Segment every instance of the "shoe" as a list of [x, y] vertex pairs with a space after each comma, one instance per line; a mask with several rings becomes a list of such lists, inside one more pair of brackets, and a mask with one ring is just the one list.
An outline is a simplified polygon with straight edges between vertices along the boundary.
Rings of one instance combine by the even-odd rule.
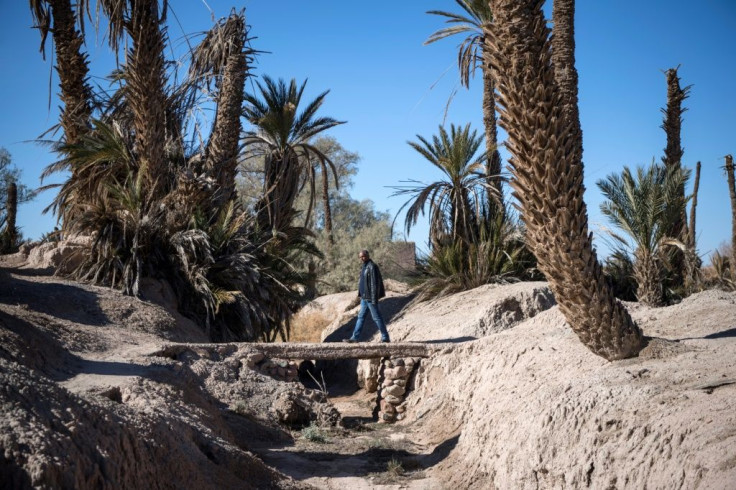
[[343, 339], [342, 342], [347, 343], [357, 343], [358, 341], [358, 340], [351, 338], [347, 338], [349, 339]]
[[382, 339], [381, 338], [380, 343], [390, 343], [390, 339]]

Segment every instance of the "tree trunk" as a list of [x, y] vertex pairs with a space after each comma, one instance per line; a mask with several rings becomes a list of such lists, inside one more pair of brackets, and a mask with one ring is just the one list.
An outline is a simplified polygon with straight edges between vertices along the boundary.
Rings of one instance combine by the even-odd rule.
[[8, 185], [6, 197], [7, 197], [6, 208], [6, 230], [7, 250], [3, 250], [2, 252], [10, 252], [14, 250], [17, 239], [17, 231], [16, 224], [18, 199], [17, 190], [17, 184], [11, 181]]
[[223, 31], [229, 34], [227, 59], [219, 88], [214, 126], [206, 151], [205, 167], [208, 172], [215, 177], [219, 187], [219, 192], [214, 206], [219, 207], [233, 198], [235, 190], [235, 179], [238, 162], [239, 144], [242, 126], [240, 121], [242, 109], [245, 82], [247, 75], [247, 63], [245, 47], [246, 31], [245, 20], [241, 15], [233, 14], [225, 22], [231, 25], [223, 26]]
[[69, 144], [77, 143], [80, 137], [88, 131], [88, 125], [91, 114], [91, 90], [87, 83], [89, 67], [86, 54], [82, 54], [81, 49], [83, 39], [75, 24], [75, 16], [70, 0], [54, 0], [49, 3], [52, 10], [54, 26], [52, 30], [57, 60], [56, 70], [59, 76], [61, 91], [60, 98], [63, 103], [61, 118], [61, 125], [63, 129], [65, 142]]
[[167, 193], [172, 181], [165, 150], [166, 140], [166, 99], [165, 88], [166, 78], [163, 52], [165, 47], [157, 0], [144, 0], [131, 3], [131, 17], [126, 27], [132, 40], [132, 48], [128, 55], [128, 66], [126, 82], [128, 93], [128, 102], [132, 112], [135, 132], [135, 147], [141, 167], [145, 171], [152, 199], [156, 199]]
[[701, 162], [697, 161], [696, 169], [688, 227], [687, 239], [685, 255], [684, 259], [685, 263], [685, 285], [690, 292], [700, 289], [701, 278], [700, 269], [702, 262], [697, 254], [696, 241], [696, 211], [701, 169]]
[[284, 229], [290, 225], [294, 214], [293, 209], [299, 186], [299, 177], [297, 170], [299, 164], [297, 155], [290, 150], [284, 155], [275, 155], [266, 157], [264, 172], [264, 186], [263, 195], [257, 207], [258, 220], [260, 228], [276, 231]]
[[328, 256], [329, 258], [329, 252], [334, 244], [333, 231], [333, 227], [329, 194], [329, 183], [328, 181], [329, 177], [327, 165], [323, 162], [321, 162], [322, 184], [322, 198], [324, 210], [324, 221], [325, 233], [327, 237]]
[[575, 140], [574, 151], [580, 155], [575, 157], [582, 160], [582, 132], [579, 115], [578, 100], [578, 75], [575, 66], [575, 49], [574, 26], [575, 0], [553, 0], [553, 22], [554, 28], [552, 40], [552, 60], [554, 67], [554, 76], [562, 101], [563, 107], [562, 111]]
[[663, 279], [661, 276], [661, 266], [657, 257], [639, 248], [635, 253], [635, 260], [633, 274], [637, 284], [637, 300], [641, 303], [651, 307], [659, 307], [665, 304], [664, 298]]
[[696, 165], [696, 170], [693, 191], [690, 214], [687, 243], [688, 247], [694, 250], [696, 247], [696, 211], [701, 169], [701, 163], [699, 160]]
[[[681, 168], [684, 151], [681, 145], [681, 132], [683, 108], [682, 103], [688, 96], [690, 87], [681, 88], [677, 68], [666, 70], [667, 88], [667, 108], [662, 111], [665, 115], [662, 126], [665, 131], [667, 140], [663, 162], [667, 168]], [[681, 219], [673, 225], [670, 236], [681, 240], [687, 228], [686, 210], [682, 209]], [[679, 193], [683, 202], [685, 202], [685, 188], [683, 183]]]
[[[667, 107], [661, 111], [665, 114], [662, 126], [666, 134], [667, 141], [662, 160], [666, 168], [673, 168], [680, 169], [682, 165], [682, 158], [684, 151], [681, 145], [681, 132], [683, 107], [682, 103], [688, 97], [689, 87], [681, 88], [677, 68], [672, 68], [665, 72], [667, 83]], [[685, 204], [685, 187], [683, 182], [678, 192], [678, 202], [667, 204], [681, 206], [680, 217], [667, 232], [668, 236], [687, 243], [688, 237], [687, 212]], [[683, 253], [678, 250], [674, 250], [671, 259], [671, 265], [674, 275], [674, 286], [682, 285], [685, 274], [685, 265]]]
[[507, 146], [511, 154], [512, 180], [511, 186], [520, 204], [521, 215], [527, 227], [530, 246], [538, 260], [538, 267], [546, 276], [561, 308], [571, 326], [581, 340], [592, 352], [609, 360], [620, 359], [637, 355], [643, 346], [642, 333], [606, 283], [592, 245], [592, 235], [588, 233], [587, 212], [583, 198], [583, 180], [580, 133], [565, 115], [565, 103], [555, 83], [548, 37], [549, 32], [541, 8], [543, 0], [492, 0], [492, 9], [495, 16], [491, 38], [493, 67], [499, 92], [500, 124], [509, 135]]
[[483, 60], [482, 70], [483, 78], [483, 120], [487, 155], [486, 172], [487, 185], [486, 194], [489, 213], [489, 218], [493, 218], [498, 213], [504, 213], [503, 198], [503, 190], [501, 174], [501, 158], [498, 149], [498, 142], [495, 100], [495, 87], [491, 65], [490, 45], [486, 42], [487, 36], [484, 35], [482, 52]]
[[727, 174], [727, 178], [730, 196], [732, 212], [732, 224], [731, 251], [730, 264], [731, 280], [736, 282], [736, 186], [734, 176], [734, 164], [732, 155], [727, 155], [725, 169]]

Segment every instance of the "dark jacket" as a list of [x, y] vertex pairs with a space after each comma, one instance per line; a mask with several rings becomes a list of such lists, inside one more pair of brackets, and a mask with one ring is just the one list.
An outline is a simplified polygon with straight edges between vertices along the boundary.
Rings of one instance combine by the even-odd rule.
[[360, 291], [361, 289], [359, 286], [359, 296], [364, 299], [373, 303], [377, 303], [379, 299], [385, 296], [385, 289], [379, 267], [371, 260], [369, 259], [364, 265], [361, 271], [362, 276], [359, 280], [359, 283], [363, 281], [362, 295]]

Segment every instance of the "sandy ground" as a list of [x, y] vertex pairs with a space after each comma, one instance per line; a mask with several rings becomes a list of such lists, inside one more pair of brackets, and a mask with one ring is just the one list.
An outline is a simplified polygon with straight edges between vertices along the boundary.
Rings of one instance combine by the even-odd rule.
[[[393, 339], [405, 341], [452, 341], [454, 346], [420, 363], [408, 401], [407, 419], [393, 426], [372, 422], [375, 395], [357, 389], [356, 363], [335, 367], [342, 375], [329, 382], [330, 402], [315, 401], [314, 393], [302, 385], [275, 381], [248, 368], [249, 349], [246, 344], [205, 352], [185, 343], [205, 340], [196, 325], [158, 304], [126, 297], [110, 289], [68, 282], [40, 270], [25, 267], [21, 257], [0, 258], [0, 471], [3, 487], [136, 488], [430, 488], [736, 488], [736, 294], [713, 290], [699, 293], [674, 306], [657, 309], [627, 304], [635, 319], [652, 340], [639, 358], [610, 363], [588, 352], [569, 328], [544, 283], [487, 286], [402, 311], [410, 297], [394, 291], [383, 304]], [[343, 425], [315, 427], [311, 440], [304, 431], [280, 424], [274, 408], [286, 399], [299, 400], [310, 417], [319, 418], [338, 407]], [[319, 299], [319, 314], [335, 317], [323, 335], [326, 341], [339, 341], [355, 325], [351, 294]], [[161, 351], [162, 343], [182, 342], [183, 348], [175, 355]], [[167, 292], [153, 284], [151, 296], [166, 304]], [[365, 341], [374, 333], [369, 323]]]

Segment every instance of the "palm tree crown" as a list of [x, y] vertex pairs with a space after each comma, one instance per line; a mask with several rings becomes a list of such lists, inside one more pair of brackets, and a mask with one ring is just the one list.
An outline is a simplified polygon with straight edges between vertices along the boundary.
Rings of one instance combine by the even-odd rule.
[[[689, 177], [689, 171], [672, 168], [668, 169], [661, 165], [652, 164], [648, 169], [637, 167], [635, 176], [627, 166], [621, 174], [613, 174], [596, 183], [608, 200], [601, 204], [601, 212], [615, 225], [624, 231], [633, 241], [636, 247], [652, 252], [667, 238], [678, 238], [669, 235], [673, 222], [678, 220], [685, 203], [679, 195], [679, 189]], [[618, 235], [613, 235], [618, 242], [626, 243], [625, 239]]]
[[476, 131], [470, 129], [470, 123], [461, 128], [451, 124], [449, 134], [443, 127], [439, 126], [439, 135], [432, 136], [432, 142], [417, 134], [418, 142], [407, 143], [444, 174], [444, 178], [426, 185], [422, 184], [398, 189], [394, 195], [413, 195], [402, 208], [410, 204], [406, 214], [405, 225], [407, 234], [423, 213], [425, 206], [429, 201], [430, 209], [430, 239], [435, 246], [449, 233], [453, 243], [461, 241], [468, 243], [472, 241], [473, 232], [476, 227], [482, 201], [480, 191], [483, 187], [485, 151], [476, 156], [483, 141], [483, 136], [478, 136]]
[[[246, 93], [244, 115], [256, 128], [245, 132], [245, 142], [247, 146], [247, 155], [264, 157], [265, 164], [264, 197], [259, 205], [259, 211], [268, 222], [262, 223], [272, 229], [280, 229], [289, 225], [293, 214], [293, 204], [303, 179], [307, 178], [313, 190], [315, 178], [314, 163], [330, 167], [337, 183], [336, 171], [332, 162], [326, 155], [310, 142], [313, 137], [333, 127], [345, 123], [329, 117], [317, 117], [316, 115], [329, 91], [322, 92], [299, 113], [298, 108], [301, 103], [306, 81], [299, 86], [293, 78], [288, 85], [281, 78], [277, 82], [265, 75], [263, 83], [257, 82], [259, 96]], [[307, 220], [311, 211], [307, 211]]]
[[460, 71], [461, 82], [465, 87], [469, 86], [470, 76], [474, 74], [478, 61], [483, 59], [482, 53], [484, 41], [484, 29], [492, 22], [492, 15], [489, 2], [482, 0], [456, 0], [457, 4], [466, 12], [468, 16], [449, 12], [436, 10], [428, 11], [429, 14], [447, 17], [446, 23], [452, 24], [435, 32], [424, 43], [429, 44], [457, 34], [468, 34], [461, 44], [458, 54], [458, 67]]

